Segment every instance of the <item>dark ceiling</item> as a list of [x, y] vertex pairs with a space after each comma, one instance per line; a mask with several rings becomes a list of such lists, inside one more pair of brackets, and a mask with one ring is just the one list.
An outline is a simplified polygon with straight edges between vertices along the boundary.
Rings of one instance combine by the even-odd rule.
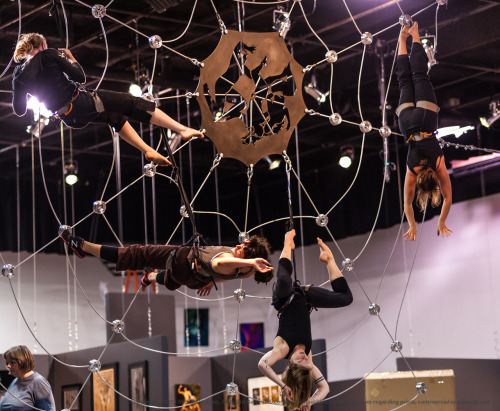
[[[64, 158], [72, 154], [79, 167], [79, 182], [64, 195], [61, 182], [62, 166], [61, 134], [58, 122], [47, 124], [32, 153], [30, 136], [26, 131], [32, 120], [31, 113], [20, 119], [12, 113], [10, 91], [13, 66], [0, 80], [0, 155], [2, 206], [0, 249], [17, 249], [17, 229], [21, 231], [21, 249], [33, 249], [32, 228], [35, 214], [36, 249], [56, 237], [58, 224], [50, 208], [43, 182], [61, 222], [78, 221], [92, 211], [92, 201], [100, 199], [113, 159], [113, 146], [110, 132], [105, 126], [92, 125], [80, 130], [64, 130]], [[114, 0], [107, 9], [108, 16], [102, 20], [107, 34], [104, 38], [99, 22], [82, 2], [64, 1], [70, 48], [85, 70], [90, 88], [98, 83], [106, 66], [106, 39], [109, 46], [109, 60], [101, 88], [125, 92], [138, 73], [151, 75], [155, 54], [144, 37], [116, 22], [120, 21], [149, 36], [156, 34], [165, 40], [183, 37], [167, 45], [186, 56], [202, 61], [212, 53], [220, 40], [220, 31], [212, 3], [207, 0], [198, 0], [191, 23], [183, 35], [195, 2], [183, 0], [159, 14], [144, 0]], [[500, 130], [495, 125], [489, 129], [478, 126], [478, 118], [488, 114], [490, 101], [500, 94], [500, 0], [450, 0], [448, 6], [440, 7], [437, 18], [438, 38], [437, 64], [430, 71], [440, 107], [440, 126], [471, 125], [476, 128], [458, 139], [452, 136], [445, 140], [500, 150]], [[345, 123], [334, 128], [324, 117], [305, 115], [291, 139], [288, 150], [295, 170], [299, 170], [304, 186], [320, 213], [325, 213], [335, 204], [355, 178], [360, 159], [362, 135], [358, 127]], [[166, 242], [179, 220], [180, 197], [172, 184], [159, 176], [153, 189], [149, 180], [133, 184], [120, 198], [109, 202], [106, 214], [109, 224], [125, 242]], [[368, 232], [374, 223], [382, 187], [382, 139], [375, 130], [366, 135], [361, 166], [352, 190], [330, 214], [329, 229], [336, 238]], [[242, 231], [244, 226], [247, 190], [247, 169], [241, 162], [224, 158], [194, 203], [196, 211], [220, 211], [232, 218]], [[432, 4], [417, 17], [422, 33], [435, 34], [436, 5], [430, 0], [390, 0], [347, 0], [347, 4], [361, 31], [375, 33], [398, 22], [401, 11], [411, 15]], [[400, 26], [396, 25], [376, 36], [373, 45], [367, 46], [360, 84], [363, 117], [379, 128], [382, 120], [379, 86], [381, 59], [384, 63], [387, 85]], [[264, 160], [255, 165], [248, 207], [248, 228], [288, 215], [286, 175], [283, 167], [270, 172]], [[342, 0], [303, 0], [301, 4], [311, 25], [330, 49], [339, 51], [358, 42], [360, 38]], [[333, 67], [332, 104], [345, 120], [359, 124], [357, 90], [363, 47], [358, 45], [342, 53]], [[163, 47], [159, 52], [153, 81], [154, 91], [164, 97], [196, 91], [199, 69], [188, 60]], [[63, 47], [66, 41], [65, 18], [59, 1], [23, 0], [22, 5], [22, 32], [40, 32], [46, 36], [50, 47]], [[239, 3], [228, 0], [214, 0], [214, 4], [227, 28], [238, 30], [238, 20], [245, 31], [272, 32], [274, 5]], [[389, 159], [396, 167], [385, 187], [378, 229], [400, 222], [400, 195], [406, 150], [402, 137], [392, 135], [389, 139]], [[194, 142], [178, 157], [188, 196], [192, 197], [209, 171], [215, 155], [213, 144], [206, 139]], [[297, 3], [291, 15], [292, 27], [285, 38], [296, 60], [304, 67], [322, 60], [326, 50], [309, 29]], [[500, 191], [498, 167], [452, 178], [455, 202]], [[18, 34], [18, 2], [4, 0], [0, 13], [0, 69], [8, 65]], [[103, 199], [107, 200], [142, 174], [141, 153], [124, 143], [120, 145], [120, 183], [113, 174]], [[228, 219], [209, 214], [198, 214], [198, 227], [210, 243], [218, 242], [219, 229], [223, 242], [235, 242], [237, 231]], [[202, 124], [196, 99], [171, 99], [158, 102], [164, 111], [195, 128]], [[78, 226], [80, 234], [101, 242], [117, 242], [101, 216], [94, 215]], [[330, 64], [323, 63], [307, 73], [305, 83], [315, 74], [318, 89], [328, 91], [330, 82]], [[394, 113], [398, 97], [397, 84], [393, 76], [388, 95], [388, 123], [394, 131], [398, 131]], [[343, 170], [337, 163], [341, 147], [352, 144], [356, 157], [351, 169]], [[304, 243], [312, 243], [317, 235], [328, 236], [311, 219], [304, 219]], [[278, 248], [284, 228], [281, 222], [265, 226], [261, 231]], [[482, 153], [445, 147], [446, 163]], [[327, 115], [331, 113], [328, 101], [320, 104], [305, 94], [307, 107]], [[159, 130], [143, 125], [143, 139], [159, 141]], [[302, 193], [302, 215], [317, 216], [306, 195]], [[299, 216], [299, 200], [296, 180], [292, 177], [293, 212]], [[179, 232], [173, 237], [173, 242], [183, 241]], [[189, 237], [192, 229], [185, 225], [185, 236]], [[280, 3], [288, 10], [294, 2]], [[36, 184], [32, 188], [32, 162]], [[19, 165], [16, 169], [16, 152], [19, 156]]]

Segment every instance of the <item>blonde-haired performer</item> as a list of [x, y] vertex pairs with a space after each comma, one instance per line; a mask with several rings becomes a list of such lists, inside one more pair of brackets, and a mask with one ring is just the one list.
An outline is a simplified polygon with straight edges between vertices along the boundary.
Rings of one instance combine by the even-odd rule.
[[[310, 318], [310, 312], [312, 308], [328, 308], [343, 307], [352, 303], [352, 294], [346, 281], [337, 266], [331, 250], [325, 245], [321, 239], [317, 239], [320, 250], [320, 260], [327, 265], [332, 291], [318, 287], [293, 285], [292, 278], [291, 250], [295, 248], [294, 239], [296, 230], [292, 230], [286, 233], [277, 273], [277, 281], [273, 287], [273, 297], [272, 304], [278, 310], [279, 324], [277, 335], [274, 340], [273, 349], [264, 355], [259, 362], [258, 366], [262, 373], [280, 386], [284, 405], [291, 410], [299, 409], [303, 411], [308, 411], [313, 404], [324, 399], [329, 391], [329, 386], [319, 369], [313, 364], [311, 350], [312, 340]], [[289, 362], [281, 380], [271, 367], [280, 359], [288, 359]], [[310, 396], [313, 382], [317, 390]]]
[[45, 378], [33, 370], [35, 366], [34, 356], [27, 347], [23, 345], [19, 345], [11, 348], [4, 353], [4, 357], [9, 374], [15, 377], [0, 403], [0, 410], [5, 411], [27, 411], [35, 408], [48, 411], [55, 411], [56, 409], [50, 384]]
[[86, 79], [83, 69], [68, 49], [49, 49], [43, 35], [36, 33], [22, 34], [16, 45], [14, 60], [18, 62], [25, 61], [15, 68], [13, 76], [13, 109], [16, 115], [21, 116], [25, 115], [27, 107], [27, 94], [34, 96], [69, 127], [81, 128], [90, 123], [106, 123], [115, 128], [121, 138], [144, 153], [147, 159], [159, 165], [170, 165], [169, 161], [143, 141], [127, 120], [129, 117], [137, 121], [149, 123], [168, 128], [177, 133], [184, 139], [195, 137], [203, 137], [202, 133], [179, 123], [157, 108], [154, 102], [135, 97], [129, 94], [103, 90], [95, 91], [84, 87], [79, 83], [85, 83]]
[[[409, 144], [404, 191], [404, 209], [409, 225], [409, 230], [405, 233], [404, 238], [415, 242], [417, 230], [412, 203], [416, 192], [416, 204], [423, 212], [429, 199], [433, 208], [440, 204], [442, 195], [444, 199], [437, 227], [437, 236], [448, 237], [452, 232], [446, 225], [446, 221], [452, 202], [452, 192], [450, 179], [445, 165], [444, 156], [435, 135], [438, 124], [438, 113], [439, 109], [432, 85], [429, 78], [427, 65], [428, 59], [421, 43], [418, 28], [418, 23], [414, 22], [412, 26], [405, 26], [401, 29], [399, 43], [397, 62], [397, 75], [399, 83], [400, 95], [399, 105], [396, 111], [400, 129]], [[412, 51], [408, 57], [406, 41], [410, 35], [412, 39]]]

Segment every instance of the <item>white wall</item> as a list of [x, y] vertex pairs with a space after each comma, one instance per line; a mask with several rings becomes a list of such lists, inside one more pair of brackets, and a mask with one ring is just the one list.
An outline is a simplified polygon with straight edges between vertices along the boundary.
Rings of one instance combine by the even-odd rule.
[[[436, 237], [437, 218], [425, 223], [411, 275], [411, 279], [399, 322], [397, 339], [402, 342], [404, 356], [472, 358], [500, 358], [500, 302], [496, 297], [500, 289], [500, 277], [496, 269], [500, 262], [499, 241], [496, 236], [500, 231], [500, 194], [453, 205], [447, 224], [454, 232], [450, 238], [444, 239]], [[375, 232], [367, 248], [356, 262], [354, 271], [346, 274], [355, 298], [351, 306], [338, 309], [321, 309], [312, 313], [313, 338], [325, 338], [329, 349], [337, 345], [368, 318], [355, 334], [328, 354], [328, 377], [329, 381], [360, 377], [371, 370], [389, 353], [401, 301], [418, 243], [398, 242], [381, 287], [377, 301], [381, 308], [380, 316], [392, 337], [388, 333], [379, 319], [368, 314], [369, 302], [361, 287], [372, 302], [400, 227], [393, 227]], [[37, 322], [39, 339], [51, 353], [68, 351], [68, 306], [65, 257], [39, 254], [37, 258]], [[212, 350], [223, 346], [224, 315], [228, 341], [236, 337], [236, 324], [238, 316], [240, 322], [265, 322], [265, 346], [271, 346], [277, 329], [277, 319], [269, 299], [246, 298], [240, 305], [232, 298], [219, 302], [194, 301], [176, 293], [177, 337], [178, 351], [183, 351], [183, 311], [185, 307], [210, 307], [210, 345], [199, 350]], [[33, 339], [20, 319], [7, 279], [0, 278], [0, 307], [3, 317], [0, 327], [0, 351], [21, 343], [33, 346]], [[106, 282], [109, 291], [119, 291], [121, 280], [112, 276], [97, 259], [87, 258], [76, 262], [78, 277], [97, 311], [104, 316], [104, 302], [100, 296], [99, 283]], [[77, 291], [79, 345], [81, 349], [105, 344], [105, 327], [102, 320], [91, 310], [81, 292]], [[23, 265], [12, 281], [16, 294], [20, 280], [21, 306], [31, 326], [34, 320], [33, 264], [31, 260]], [[327, 279], [326, 269], [318, 260], [317, 245], [304, 248], [307, 282], [318, 284]], [[354, 258], [362, 248], [367, 238], [368, 234], [343, 240], [338, 243], [346, 257]], [[258, 285], [246, 279], [243, 287], [249, 295], [270, 296], [271, 286]], [[230, 296], [239, 283], [234, 281], [224, 284], [223, 289], [209, 297]], [[393, 353], [376, 371], [395, 371], [395, 360], [399, 354]], [[17, 254], [2, 253], [4, 260], [16, 264]], [[302, 251], [297, 249], [296, 256], [300, 279]], [[343, 260], [331, 242], [338, 264]], [[74, 295], [71, 287], [71, 311], [74, 316]], [[279, 252], [271, 259], [276, 264]]]

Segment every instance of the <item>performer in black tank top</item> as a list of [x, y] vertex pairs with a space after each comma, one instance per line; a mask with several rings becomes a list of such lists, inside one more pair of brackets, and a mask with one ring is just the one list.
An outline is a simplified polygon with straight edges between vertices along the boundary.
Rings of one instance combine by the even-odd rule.
[[[418, 30], [418, 23], [414, 22], [412, 26], [404, 26], [400, 33], [397, 61], [397, 74], [400, 91], [400, 100], [396, 113], [398, 117], [400, 129], [409, 145], [407, 160], [407, 169], [404, 188], [404, 211], [409, 224], [409, 230], [405, 233], [404, 238], [415, 242], [417, 231], [412, 202], [417, 188], [416, 202], [422, 212], [425, 208], [429, 199], [433, 208], [439, 205], [443, 195], [443, 203], [437, 227], [437, 236], [448, 237], [452, 232], [446, 225], [446, 221], [452, 202], [451, 182], [445, 165], [443, 153], [434, 134], [437, 128], [439, 109], [432, 85], [429, 78], [427, 65], [428, 59], [420, 41]], [[406, 39], [412, 37], [412, 49], [409, 58], [407, 52]]]
[[[278, 312], [279, 320], [279, 327], [273, 346], [273, 350], [265, 354], [261, 359], [258, 366], [262, 373], [281, 387], [283, 400], [286, 406], [292, 410], [300, 408], [302, 404], [309, 407], [325, 398], [329, 390], [328, 384], [317, 367], [312, 363], [311, 346], [312, 342], [310, 318], [309, 314], [312, 308], [330, 308], [343, 307], [351, 304], [353, 298], [348, 285], [337, 266], [331, 251], [318, 237], [318, 244], [320, 248], [320, 260], [326, 264], [332, 290], [311, 286], [301, 286], [292, 282], [291, 250], [295, 248], [294, 240], [295, 230], [291, 230], [285, 236], [284, 245], [278, 267], [277, 280], [273, 287], [273, 298], [272, 303]], [[281, 380], [271, 367], [280, 359], [288, 359], [289, 363]], [[310, 396], [313, 381], [318, 389]]]

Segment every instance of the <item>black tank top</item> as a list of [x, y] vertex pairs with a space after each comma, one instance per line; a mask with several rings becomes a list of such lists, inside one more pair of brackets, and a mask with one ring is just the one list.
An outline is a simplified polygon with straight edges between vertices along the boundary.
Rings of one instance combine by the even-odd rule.
[[[279, 325], [277, 335], [284, 339], [289, 347], [289, 352], [285, 358], [288, 359], [297, 345], [304, 344], [306, 354], [309, 354], [312, 344], [312, 340], [310, 318], [310, 310], [304, 293], [299, 291], [295, 291], [292, 300], [283, 310], [279, 318]], [[289, 297], [278, 299], [273, 299], [273, 306], [279, 311], [287, 302]]]
[[413, 174], [417, 174], [414, 169], [416, 167], [427, 165], [435, 171], [439, 164], [437, 164], [439, 157], [444, 155], [437, 139], [432, 136], [419, 141], [410, 140], [407, 158], [407, 165], [409, 169]]

